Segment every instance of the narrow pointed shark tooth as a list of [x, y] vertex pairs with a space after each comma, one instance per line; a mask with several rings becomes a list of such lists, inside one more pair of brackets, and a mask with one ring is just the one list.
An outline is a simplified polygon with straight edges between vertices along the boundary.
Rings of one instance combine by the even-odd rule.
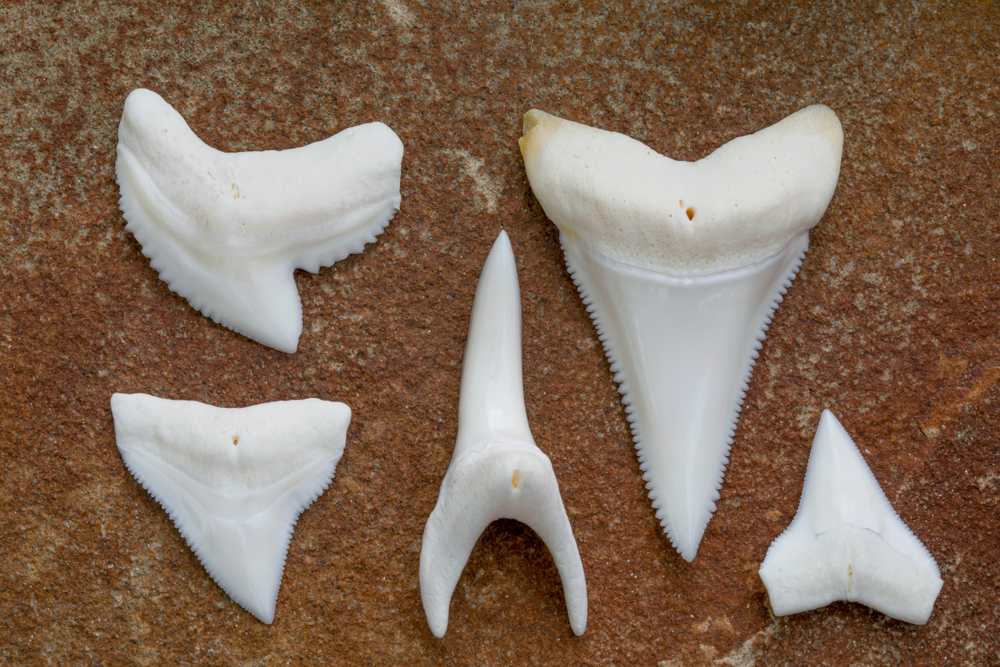
[[312, 399], [262, 404], [240, 409], [224, 409], [189, 401], [173, 401], [142, 394], [115, 394], [111, 398], [117, 444], [127, 469], [164, 509], [211, 577], [239, 604], [264, 623], [271, 624], [287, 552], [297, 517], [328, 487], [343, 451], [352, 410], [344, 404]]
[[657, 517], [674, 546], [687, 561], [693, 560], [718, 498], [739, 413], [757, 354], [772, 316], [795, 275], [808, 247], [808, 230], [821, 219], [837, 184], [843, 139], [839, 120], [829, 108], [813, 105], [754, 135], [734, 139], [703, 159], [692, 163], [674, 161], [625, 136], [566, 121], [533, 109], [526, 114], [520, 145], [529, 182], [546, 215], [558, 226], [568, 269], [593, 319], [623, 397], [649, 495]]
[[523, 394], [520, 296], [514, 255], [506, 232], [501, 232], [485, 263], [476, 292], [464, 360], [460, 394], [458, 435], [452, 460], [443, 481], [437, 503], [425, 526], [420, 561], [420, 588], [425, 613], [432, 633], [440, 639], [447, 629], [451, 597], [480, 534], [493, 521], [503, 518], [519, 520], [534, 530], [547, 546], [560, 573], [572, 631], [581, 636], [587, 624], [587, 590], [581, 559], [563, 503], [550, 459], [536, 446], [528, 424]]
[[374, 242], [399, 208], [402, 144], [393, 131], [380, 122], [357, 126], [310, 145], [282, 151], [226, 153], [207, 146], [192, 131], [181, 116], [155, 92], [139, 88], [128, 95], [119, 129], [116, 172], [121, 193], [120, 206], [128, 227], [167, 286], [213, 320], [256, 341], [285, 352], [295, 352], [302, 327], [302, 310], [293, 274], [296, 267], [315, 272], [365, 248], [365, 244]]
[[772, 543], [758, 572], [768, 592], [773, 612], [781, 616], [817, 609], [838, 600], [859, 602], [896, 619], [920, 625], [927, 623], [943, 583], [933, 556], [896, 514], [864, 459], [847, 432], [829, 410], [824, 410], [813, 443], [798, 511], [789, 527]]

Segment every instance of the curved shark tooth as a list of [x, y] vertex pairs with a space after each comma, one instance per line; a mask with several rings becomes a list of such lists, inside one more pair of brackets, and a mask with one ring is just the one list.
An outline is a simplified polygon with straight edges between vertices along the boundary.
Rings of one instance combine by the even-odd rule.
[[623, 135], [602, 131], [532, 110], [526, 114], [520, 145], [529, 182], [547, 216], [558, 226], [568, 269], [593, 319], [623, 397], [647, 488], [658, 519], [681, 557], [692, 561], [715, 507], [739, 413], [758, 351], [775, 309], [795, 276], [808, 245], [808, 230], [820, 220], [835, 190], [844, 138], [836, 115], [827, 107], [813, 105], [754, 135], [735, 139], [695, 163], [676, 162]]
[[299, 515], [328, 487], [344, 448], [352, 411], [344, 404], [312, 399], [262, 404], [240, 409], [224, 409], [189, 401], [173, 401], [142, 394], [115, 394], [111, 398], [117, 444], [127, 469], [162, 506], [211, 577], [239, 604], [264, 623], [271, 624], [290, 538]]
[[577, 636], [584, 633], [587, 620], [586, 578], [550, 460], [535, 444], [528, 425], [523, 395], [520, 296], [514, 255], [507, 235], [502, 230], [484, 265], [475, 297], [464, 360], [460, 394], [458, 435], [451, 463], [442, 483], [438, 501], [425, 526], [420, 561], [420, 590], [426, 616], [432, 633], [440, 639], [446, 633], [451, 597], [480, 534], [491, 522], [503, 518], [519, 520], [535, 531], [549, 549], [562, 580], [571, 628]]
[[357, 126], [307, 146], [281, 151], [225, 153], [205, 145], [171, 106], [152, 90], [136, 89], [128, 96], [119, 128], [116, 173], [121, 192], [120, 207], [128, 226], [162, 279], [195, 308], [218, 323], [259, 342], [285, 352], [295, 352], [302, 327], [302, 310], [293, 274], [296, 267], [315, 272], [363, 249], [366, 243], [373, 243], [400, 207], [399, 190], [403, 145], [390, 128], [378, 122]]
[[943, 583], [933, 556], [896, 514], [848, 433], [828, 409], [822, 415], [810, 454], [799, 508], [791, 524], [771, 545], [758, 573], [767, 588], [773, 612], [781, 616], [817, 609], [838, 600], [859, 602], [896, 619], [921, 625], [927, 622]]

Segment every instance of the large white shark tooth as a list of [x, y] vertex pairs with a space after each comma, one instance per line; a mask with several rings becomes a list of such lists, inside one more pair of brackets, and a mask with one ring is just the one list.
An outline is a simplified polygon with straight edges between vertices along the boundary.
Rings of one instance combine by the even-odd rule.
[[280, 151], [225, 153], [205, 145], [192, 131], [181, 116], [155, 92], [138, 88], [128, 96], [119, 128], [116, 171], [121, 193], [120, 206], [128, 227], [166, 284], [211, 319], [252, 339], [285, 352], [295, 352], [302, 327], [302, 310], [293, 274], [296, 267], [315, 272], [357, 252], [376, 239], [399, 208], [402, 143], [392, 130], [378, 122], [353, 127], [308, 146]]
[[447, 629], [451, 596], [481, 532], [493, 521], [503, 518], [519, 520], [533, 529], [548, 547], [561, 577], [572, 631], [579, 636], [585, 631], [587, 620], [587, 592], [583, 567], [550, 460], [535, 444], [528, 424], [523, 395], [520, 298], [515, 259], [506, 232], [501, 232], [484, 264], [475, 297], [463, 364], [459, 408], [458, 433], [452, 460], [443, 481], [437, 503], [426, 524], [422, 544], [419, 576], [422, 601], [429, 626], [435, 637], [443, 637]]
[[265, 623], [271, 624], [287, 551], [297, 517], [328, 487], [343, 451], [352, 410], [344, 404], [312, 399], [262, 404], [239, 409], [224, 409], [189, 401], [173, 401], [142, 394], [115, 394], [111, 398], [117, 444], [128, 471], [161, 504], [210, 576], [241, 606]]
[[829, 410], [824, 410], [811, 449], [798, 511], [789, 527], [772, 543], [760, 568], [759, 575], [767, 588], [773, 613], [780, 616], [817, 609], [838, 600], [859, 602], [894, 618], [916, 624], [926, 624], [943, 583], [933, 556], [896, 514], [848, 433]]
[[657, 517], [674, 546], [688, 562], [693, 559], [715, 507], [739, 413], [752, 369], [773, 312], [795, 275], [808, 246], [808, 230], [819, 221], [836, 189], [844, 137], [837, 116], [827, 107], [813, 105], [754, 135], [737, 138], [696, 163], [676, 162], [623, 135], [595, 129], [533, 110], [525, 114], [521, 149], [529, 182], [547, 216], [557, 225], [568, 268], [595, 323], [628, 413], [644, 479]]

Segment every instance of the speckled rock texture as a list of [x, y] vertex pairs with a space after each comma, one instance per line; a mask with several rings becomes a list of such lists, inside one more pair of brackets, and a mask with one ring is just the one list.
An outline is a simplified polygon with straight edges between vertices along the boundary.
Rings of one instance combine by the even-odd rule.
[[[991, 0], [943, 2], [659, 3], [436, 2], [206, 3], [182, 7], [96, 2], [6, 2], [0, 10], [0, 618], [0, 664], [383, 665], [980, 665], [1000, 663], [1000, 312], [1000, 60], [1000, 5]], [[566, 271], [556, 234], [528, 187], [517, 143], [523, 113], [534, 107], [573, 120], [629, 134], [668, 156], [692, 160], [815, 102], [836, 110], [846, 138], [839, 187], [763, 346], [739, 426], [719, 504], [694, 563], [683, 562], [659, 529], [645, 494], [621, 402], [593, 327]], [[393, 128], [405, 144], [401, 210], [376, 244], [318, 274], [296, 274], [305, 314], [299, 351], [291, 356], [263, 347], [204, 318], [159, 280], [120, 216], [114, 170], [117, 125], [126, 95], [137, 86], [155, 90], [177, 108], [206, 142], [225, 151], [281, 149], [316, 141], [349, 126], [378, 119]], [[257, 622], [212, 582], [160, 507], [128, 474], [116, 449], [109, 399], [118, 390], [231, 407], [311, 396], [348, 403], [354, 412], [345, 452], [330, 489], [301, 517], [291, 544], [273, 626]], [[570, 630], [557, 571], [538, 536], [517, 522], [497, 521], [484, 532], [455, 591], [447, 637], [435, 640], [425, 622], [417, 586], [420, 539], [454, 446], [462, 354], [479, 270], [500, 228], [508, 231], [517, 257], [523, 304], [525, 398], [535, 440], [552, 459], [586, 570], [590, 605], [588, 632], [577, 639]], [[788, 618], [772, 618], [757, 570], [771, 541], [789, 524], [797, 506], [812, 437], [823, 407], [833, 410], [858, 444], [894, 507], [937, 559], [945, 585], [928, 625], [916, 628], [847, 602]]]

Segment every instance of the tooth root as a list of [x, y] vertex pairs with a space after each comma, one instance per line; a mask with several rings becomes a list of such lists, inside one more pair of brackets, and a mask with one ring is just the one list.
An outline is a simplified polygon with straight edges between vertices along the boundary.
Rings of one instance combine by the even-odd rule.
[[926, 624], [943, 583], [933, 556], [897, 515], [849, 435], [830, 411], [825, 409], [814, 439], [799, 507], [791, 524], [771, 545], [759, 572], [768, 592], [773, 613], [780, 616], [812, 610], [839, 600], [859, 602], [897, 619], [916, 624]]
[[551, 464], [547, 456], [535, 447], [520, 443], [493, 443], [481, 452], [471, 453], [455, 461], [450, 468], [443, 483], [438, 503], [427, 522], [423, 539], [420, 568], [421, 596], [430, 628], [436, 637], [443, 637], [448, 625], [450, 599], [480, 535], [491, 522], [502, 518], [515, 519], [529, 526], [547, 546], [560, 573], [572, 630], [579, 636], [585, 631], [587, 618], [586, 582], [576, 543], [564, 508]]
[[560, 235], [568, 267], [582, 294], [594, 304], [593, 318], [613, 368], [620, 368], [615, 377], [620, 386], [650, 496], [659, 500], [656, 514], [675, 549], [688, 561], [693, 560], [717, 501], [740, 408], [755, 360], [756, 345], [763, 336], [764, 324], [777, 306], [777, 296], [791, 282], [809, 245], [806, 231], [775, 256], [755, 264], [705, 277], [681, 278], [625, 265], [592, 252], [582, 243]]
[[428, 623], [435, 637], [443, 637], [447, 629], [451, 597], [480, 534], [492, 521], [503, 518], [521, 520], [539, 535], [551, 553], [562, 581], [571, 627], [578, 636], [586, 630], [587, 596], [583, 567], [550, 460], [534, 443], [527, 420], [522, 385], [520, 298], [513, 252], [506, 234], [501, 232], [484, 266], [477, 289], [465, 352], [460, 396], [458, 437], [452, 460], [442, 484], [438, 501], [425, 526], [420, 559], [420, 591]]

